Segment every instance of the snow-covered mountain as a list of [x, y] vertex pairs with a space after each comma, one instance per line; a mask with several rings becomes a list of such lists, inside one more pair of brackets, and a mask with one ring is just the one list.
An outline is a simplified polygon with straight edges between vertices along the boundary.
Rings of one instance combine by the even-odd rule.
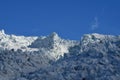
[[70, 40], [66, 40], [59, 37], [57, 33], [53, 33], [47, 36], [33, 37], [18, 36], [5, 34], [4, 30], [1, 30], [0, 33], [0, 80], [119, 80], [120, 78], [120, 36], [106, 35], [99, 34], [95, 33], [91, 34], [86, 34], [82, 37], [80, 41]]
[[26, 46], [28, 46], [38, 38], [39, 37], [27, 37], [21, 36], [9, 35], [5, 34], [4, 30], [1, 30], [0, 33], [0, 48], [3, 49], [1, 48], [11, 50], [12, 49], [17, 50], [18, 49], [22, 49], [20, 50], [26, 49], [27, 51], [28, 47]]

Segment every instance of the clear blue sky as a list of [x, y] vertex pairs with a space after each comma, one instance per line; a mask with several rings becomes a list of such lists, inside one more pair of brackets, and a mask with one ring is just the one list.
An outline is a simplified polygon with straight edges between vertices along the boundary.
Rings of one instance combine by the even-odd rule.
[[24, 35], [27, 36], [33, 35], [34, 36], [47, 35], [53, 32], [57, 32], [61, 37], [69, 39], [75, 39], [79, 40], [82, 35], [88, 33], [98, 33], [107, 34], [120, 35], [120, 0], [0, 0], [0, 29], [5, 29], [6, 32], [10, 34]]

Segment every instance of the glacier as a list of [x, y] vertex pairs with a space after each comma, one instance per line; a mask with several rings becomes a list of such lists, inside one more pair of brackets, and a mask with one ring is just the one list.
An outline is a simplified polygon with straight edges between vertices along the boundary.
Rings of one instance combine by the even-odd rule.
[[77, 40], [70, 40], [62, 39], [57, 33], [53, 32], [52, 34], [45, 36], [28, 36], [30, 37], [22, 36], [17, 36], [12, 34], [10, 35], [5, 33], [3, 29], [0, 32], [0, 80], [119, 80], [120, 78], [120, 35], [114, 36], [116, 35], [105, 35], [96, 33], [88, 34], [83, 35], [83, 36], [79, 41]]

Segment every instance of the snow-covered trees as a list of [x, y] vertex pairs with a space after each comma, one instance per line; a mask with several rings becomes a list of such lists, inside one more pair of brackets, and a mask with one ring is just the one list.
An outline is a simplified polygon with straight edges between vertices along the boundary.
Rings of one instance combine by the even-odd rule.
[[120, 63], [120, 36], [103, 35], [94, 33], [95, 34], [88, 34], [84, 35], [80, 41], [66, 40], [59, 37], [56, 33], [52, 33], [52, 34], [45, 37], [29, 37], [10, 35], [6, 35], [4, 31], [2, 31], [4, 30], [0, 31], [0, 80], [119, 80], [120, 78], [120, 67], [119, 69]]

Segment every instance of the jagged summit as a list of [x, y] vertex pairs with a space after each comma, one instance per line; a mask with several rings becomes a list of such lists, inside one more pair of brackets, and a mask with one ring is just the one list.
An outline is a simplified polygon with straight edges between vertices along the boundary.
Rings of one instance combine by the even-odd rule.
[[55, 32], [54, 32], [48, 36], [50, 36], [50, 37], [54, 38], [58, 38], [59, 37], [57, 33]]
[[53, 32], [53, 33], [47, 36], [42, 37], [38, 37], [29, 47], [34, 48], [53, 48], [54, 44], [56, 44], [56, 42], [58, 42], [62, 40], [58, 35], [57, 33]]
[[48, 39], [52, 41], [50, 42], [54, 42], [57, 41], [61, 39], [57, 33], [55, 32], [52, 33], [46, 37]]
[[93, 34], [87, 34], [83, 35], [83, 38], [86, 39], [102, 39], [106, 37], [107, 35], [100, 34], [96, 33], [91, 33]]
[[[113, 35], [107, 35], [95, 33], [91, 33], [93, 34], [85, 34], [84, 33], [83, 38], [85, 38], [98, 39], [99, 39], [112, 38], [117, 37]], [[118, 34], [118, 36], [119, 36], [119, 35]]]
[[[18, 36], [14, 35], [9, 35], [5, 34], [3, 30], [1, 32], [2, 36], [1, 38], [0, 45], [1, 49], [7, 49], [9, 50], [14, 49], [16, 52], [19, 48], [20, 49], [23, 51], [30, 51], [28, 52], [38, 51], [42, 49], [50, 50], [51, 52], [51, 54], [50, 55], [54, 58], [56, 59], [59, 58], [59, 57], [64, 55], [64, 53], [67, 53], [69, 48], [70, 47], [77, 44], [78, 43], [77, 41], [67, 40], [60, 38], [57, 33], [53, 32], [53, 33], [47, 36], [33, 37]], [[6, 35], [3, 35], [4, 34]]]
[[120, 37], [119, 36], [107, 35], [100, 34], [96, 33], [91, 33], [93, 34], [85, 34], [81, 39], [82, 43], [85, 45], [89, 44], [90, 43], [97, 43], [98, 41], [98, 43], [102, 41], [106, 41], [111, 40], [109, 41], [113, 40], [117, 40], [115, 39]]
[[66, 40], [59, 37], [57, 33], [53, 32], [53, 33], [43, 38], [42, 37], [38, 37], [29, 47], [31, 48], [46, 49], [50, 50], [51, 52], [51, 56], [57, 59], [58, 57], [59, 59], [59, 57], [64, 55], [64, 53], [68, 53], [68, 49], [73, 46], [79, 43], [79, 42], [71, 40]]
[[0, 39], [2, 38], [6, 38], [4, 37], [7, 36], [5, 33], [4, 29], [3, 29], [1, 30], [0, 31]]
[[15, 49], [15, 50], [19, 49], [23, 49], [24, 47], [24, 51], [25, 50], [29, 49], [26, 47], [31, 44], [33, 41], [37, 39], [37, 37], [29, 37], [21, 36], [11, 35], [5, 34], [4, 30], [1, 30], [0, 33], [0, 48], [5, 49], [12, 50], [10, 49]]
[[5, 34], [4, 29], [2, 29], [1, 31], [0, 29], [0, 34]]

